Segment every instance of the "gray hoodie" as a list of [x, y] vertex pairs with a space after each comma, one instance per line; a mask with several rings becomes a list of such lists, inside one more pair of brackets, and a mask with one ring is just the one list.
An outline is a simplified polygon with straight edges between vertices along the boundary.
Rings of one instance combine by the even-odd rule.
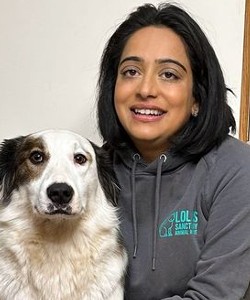
[[208, 300], [238, 300], [243, 298], [250, 280], [250, 147], [234, 138], [228, 137], [219, 147], [215, 148], [195, 163], [166, 153], [150, 164], [145, 164], [140, 157], [131, 150], [115, 151], [114, 156], [114, 167], [121, 189], [118, 206], [120, 210], [122, 235], [129, 254], [129, 266], [126, 281], [126, 287], [125, 300], [156, 300], [165, 299], [178, 300], [183, 299]]

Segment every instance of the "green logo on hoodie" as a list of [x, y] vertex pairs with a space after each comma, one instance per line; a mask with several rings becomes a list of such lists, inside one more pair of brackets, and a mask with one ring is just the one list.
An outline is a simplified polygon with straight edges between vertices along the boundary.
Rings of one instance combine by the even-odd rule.
[[159, 228], [159, 235], [163, 238], [176, 236], [191, 235], [197, 235], [198, 231], [198, 211], [194, 210], [179, 210], [171, 212], [167, 217], [161, 224]]

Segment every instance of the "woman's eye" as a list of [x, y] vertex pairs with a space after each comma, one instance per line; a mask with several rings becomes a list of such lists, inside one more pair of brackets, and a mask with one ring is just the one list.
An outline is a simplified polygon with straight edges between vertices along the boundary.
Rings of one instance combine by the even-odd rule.
[[161, 74], [161, 77], [166, 80], [175, 80], [180, 78], [172, 72], [168, 71], [169, 72], [165, 72]]
[[44, 153], [40, 151], [34, 151], [30, 154], [29, 159], [31, 162], [32, 163], [36, 165], [37, 164], [39, 164], [43, 162], [45, 157]]
[[137, 70], [133, 69], [128, 69], [123, 71], [122, 70], [122, 75], [128, 77], [134, 77], [138, 75], [139, 74]]
[[76, 163], [80, 165], [84, 164], [87, 160], [86, 156], [82, 154], [76, 154], [74, 157], [75, 164]]

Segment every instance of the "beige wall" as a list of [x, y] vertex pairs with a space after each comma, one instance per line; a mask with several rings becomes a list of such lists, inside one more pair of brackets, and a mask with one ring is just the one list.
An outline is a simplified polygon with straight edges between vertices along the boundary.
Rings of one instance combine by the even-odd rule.
[[[102, 50], [107, 39], [115, 28], [134, 7], [148, 1], [130, 0], [98, 0], [94, 1], [76, 0], [0, 0], [0, 140], [13, 137], [48, 128], [67, 128], [82, 134], [96, 142], [100, 142], [96, 128], [95, 113], [95, 88], [98, 75], [98, 66]], [[237, 98], [229, 97], [238, 123], [239, 115], [240, 91], [241, 76], [244, 12], [245, 0], [176, 0], [190, 12], [206, 32], [219, 57], [225, 76], [227, 85], [234, 90]], [[155, 4], [160, 2], [151, 0]]]

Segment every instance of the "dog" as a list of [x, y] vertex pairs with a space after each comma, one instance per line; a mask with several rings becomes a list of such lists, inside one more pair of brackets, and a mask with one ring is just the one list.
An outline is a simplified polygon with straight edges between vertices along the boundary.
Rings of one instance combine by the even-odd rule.
[[0, 152], [0, 300], [7, 300], [101, 300], [116, 300], [123, 299], [123, 286], [127, 263], [127, 255], [119, 234], [119, 219], [115, 205], [116, 201], [117, 187], [111, 164], [103, 150], [79, 135], [70, 131], [53, 129], [34, 133], [29, 135], [2, 141]]

